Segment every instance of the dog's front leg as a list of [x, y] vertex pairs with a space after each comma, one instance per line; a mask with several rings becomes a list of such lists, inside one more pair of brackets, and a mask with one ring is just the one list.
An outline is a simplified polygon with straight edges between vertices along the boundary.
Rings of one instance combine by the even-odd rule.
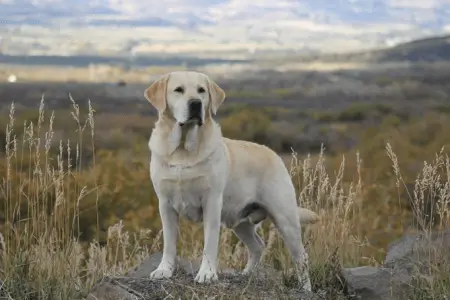
[[162, 198], [160, 198], [159, 206], [159, 210], [162, 222], [163, 232], [163, 252], [162, 259], [157, 269], [150, 274], [150, 278], [155, 279], [170, 278], [173, 274], [175, 268], [176, 258], [176, 248], [178, 229], [178, 215], [174, 208], [169, 204], [167, 200], [162, 201], [161, 202]]
[[195, 281], [199, 283], [209, 283], [218, 279], [217, 272], [217, 265], [218, 247], [220, 231], [222, 203], [223, 199], [222, 194], [212, 193], [203, 204], [204, 241], [204, 246], [202, 262], [198, 273], [195, 278]]

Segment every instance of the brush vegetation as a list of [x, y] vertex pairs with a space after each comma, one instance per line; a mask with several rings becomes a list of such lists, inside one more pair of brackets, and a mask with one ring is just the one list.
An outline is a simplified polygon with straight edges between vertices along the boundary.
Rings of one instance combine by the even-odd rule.
[[[46, 111], [43, 99], [38, 111], [28, 117], [16, 116], [13, 103], [5, 127], [4, 145], [0, 165], [0, 271], [1, 289], [6, 299], [81, 299], [102, 276], [119, 276], [151, 254], [162, 249], [162, 235], [157, 202], [149, 177], [147, 147], [144, 139], [126, 133], [127, 128], [134, 128], [133, 132], [148, 137], [152, 123], [139, 117], [97, 119], [90, 102], [84, 111], [72, 100], [72, 112]], [[348, 299], [345, 283], [340, 273], [341, 268], [362, 265], [377, 265], [383, 260], [387, 244], [407, 232], [429, 232], [450, 227], [450, 160], [443, 146], [448, 143], [445, 124], [433, 117], [416, 123], [387, 124], [380, 133], [368, 130], [358, 146], [359, 151], [352, 150], [336, 156], [328, 155], [322, 146], [314, 155], [293, 153], [284, 157], [297, 190], [299, 204], [321, 214], [321, 222], [303, 229], [304, 242], [310, 259], [311, 278], [314, 290], [326, 295], [327, 299]], [[448, 253], [438, 253], [429, 263], [428, 272], [415, 274], [418, 285], [411, 289], [411, 299], [443, 299], [450, 294], [450, 258]], [[225, 118], [222, 126], [226, 136], [248, 139], [265, 143], [269, 138], [268, 113], [254, 112], [248, 116], [241, 111]], [[277, 231], [265, 222], [260, 230], [267, 246], [263, 258], [264, 263], [282, 272], [284, 279], [274, 284], [274, 288], [291, 285], [293, 281], [290, 257]], [[229, 229], [222, 229], [220, 240], [220, 266], [242, 269], [248, 252]], [[196, 260], [202, 255], [202, 226], [182, 220], [178, 245], [179, 255]], [[357, 119], [364, 117], [365, 107], [355, 107], [336, 118]], [[190, 299], [201, 299], [201, 287], [187, 289]], [[227, 290], [219, 291], [218, 298], [226, 298]], [[246, 130], [236, 130], [245, 124]], [[68, 126], [70, 117], [74, 126]]]

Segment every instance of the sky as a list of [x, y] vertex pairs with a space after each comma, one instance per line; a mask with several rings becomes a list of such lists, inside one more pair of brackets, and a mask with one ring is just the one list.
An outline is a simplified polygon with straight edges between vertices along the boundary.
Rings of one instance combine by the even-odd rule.
[[[326, 52], [333, 51], [347, 51], [384, 46], [388, 46], [418, 38], [450, 33], [450, 0], [280, 0], [147, 0], [0, 0], [0, 38], [9, 41], [10, 49], [20, 50], [19, 44], [28, 46], [38, 32], [44, 39], [73, 39], [95, 47], [119, 47], [118, 44], [135, 42], [135, 51], [158, 51], [162, 48], [172, 51], [179, 49], [194, 49], [208, 47], [219, 49], [240, 48], [295, 48]], [[112, 29], [117, 36], [111, 34]]]

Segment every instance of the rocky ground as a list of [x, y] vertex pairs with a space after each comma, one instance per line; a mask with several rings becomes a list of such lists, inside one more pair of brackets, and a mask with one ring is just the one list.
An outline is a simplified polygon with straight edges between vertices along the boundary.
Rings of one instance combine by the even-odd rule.
[[294, 280], [291, 286], [279, 283], [283, 281], [279, 272], [268, 268], [260, 268], [250, 276], [242, 276], [235, 270], [230, 269], [222, 271], [219, 275], [219, 282], [208, 285], [195, 284], [193, 280], [198, 269], [198, 264], [189, 261], [178, 257], [178, 269], [173, 278], [167, 280], [149, 281], [148, 274], [157, 267], [162, 256], [162, 253], [155, 253], [134, 269], [129, 271], [124, 277], [106, 277], [95, 287], [87, 300], [102, 299], [108, 300], [149, 299], [275, 299], [321, 299], [314, 294], [302, 291], [296, 285]]
[[[320, 290], [313, 293], [306, 292], [299, 289], [294, 280], [288, 281], [276, 270], [262, 267], [250, 276], [242, 276], [235, 270], [222, 270], [218, 282], [210, 285], [201, 285], [193, 283], [193, 279], [199, 265], [179, 257], [178, 264], [178, 269], [175, 276], [169, 280], [152, 281], [148, 279], [148, 274], [157, 267], [161, 258], [161, 253], [156, 253], [147, 258], [143, 263], [137, 266], [122, 277], [106, 277], [93, 288], [86, 300], [177, 299], [320, 299], [336, 299], [336, 295], [326, 295]], [[434, 232], [430, 235], [418, 234], [407, 235], [391, 244], [383, 265], [378, 267], [366, 266], [341, 269], [345, 280], [347, 295], [342, 295], [343, 299], [381, 300], [388, 299], [408, 299], [415, 288], [414, 272], [419, 268], [430, 267], [430, 262], [435, 260], [439, 253], [450, 253], [450, 231]]]

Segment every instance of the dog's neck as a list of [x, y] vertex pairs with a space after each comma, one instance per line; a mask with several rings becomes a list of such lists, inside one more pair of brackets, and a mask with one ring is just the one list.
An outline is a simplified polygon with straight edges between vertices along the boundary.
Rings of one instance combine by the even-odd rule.
[[156, 155], [170, 165], [181, 165], [186, 166], [193, 165], [209, 157], [217, 148], [222, 137], [221, 131], [219, 125], [210, 118], [201, 126], [194, 124], [187, 124], [180, 126], [173, 120], [165, 118], [161, 118], [156, 122], [149, 141], [149, 147], [153, 155]]
[[183, 126], [179, 126], [178, 124], [173, 125], [168, 141], [169, 143], [168, 153], [169, 155], [173, 153], [177, 150], [185, 150], [189, 152], [193, 152], [198, 149], [199, 137], [199, 130], [201, 129], [199, 125], [191, 123], [188, 123]]

